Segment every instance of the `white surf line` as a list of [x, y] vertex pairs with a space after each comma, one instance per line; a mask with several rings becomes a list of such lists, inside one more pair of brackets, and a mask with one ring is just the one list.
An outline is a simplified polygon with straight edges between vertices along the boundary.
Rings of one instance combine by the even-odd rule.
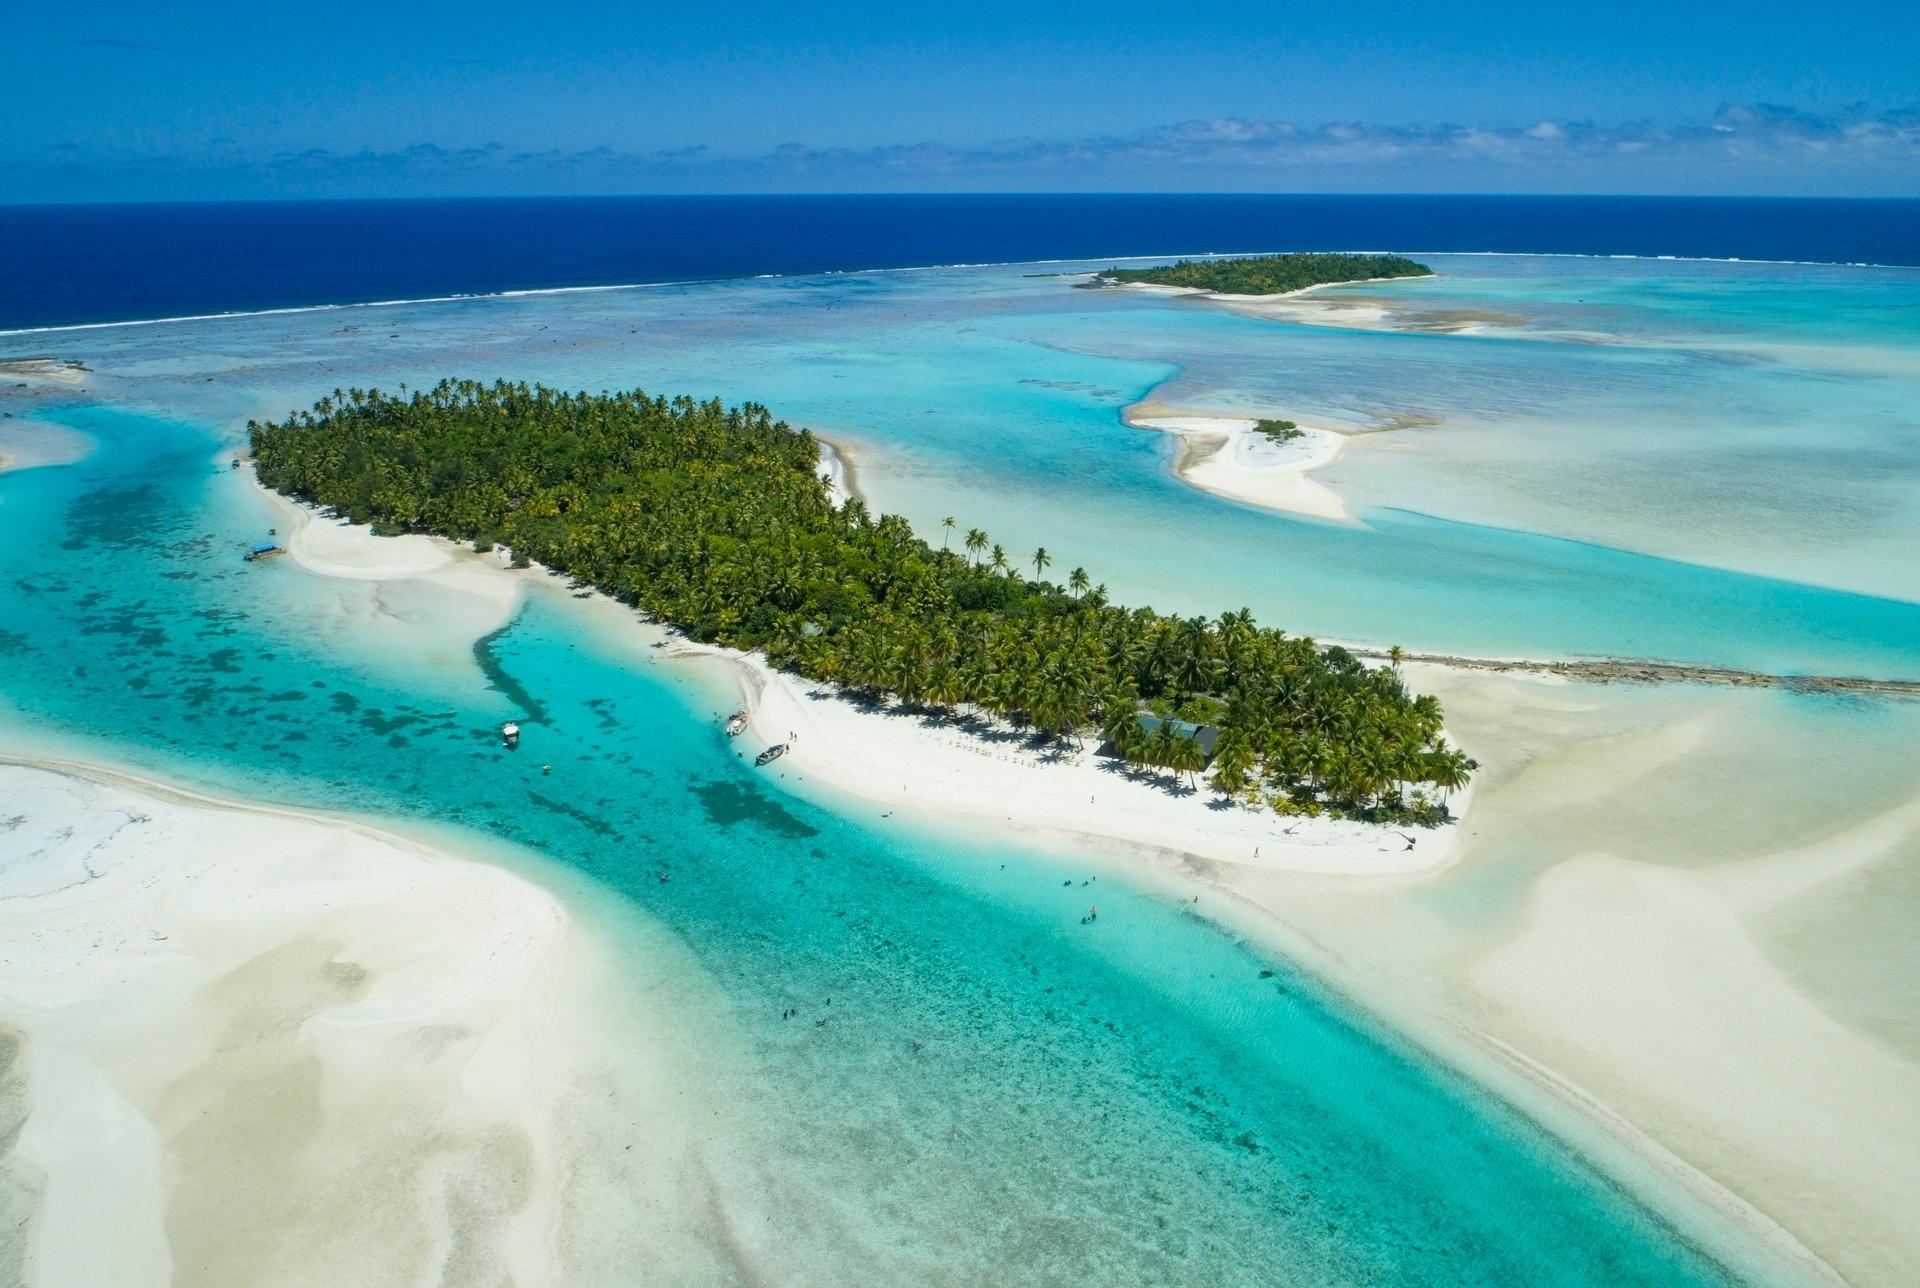
[[0, 330], [0, 338], [9, 337], [226, 320], [397, 307], [412, 305], [467, 302], [518, 297], [637, 290], [715, 283], [745, 279], [711, 278], [655, 282], [516, 289], [504, 291], [458, 293], [438, 296], [369, 301], [352, 301], [102, 322], [79, 323]]
[[[629, 291], [753, 281], [935, 272], [962, 269], [1013, 268], [1104, 263], [1110, 265], [1171, 259], [1205, 260], [1296, 253], [1329, 254], [1392, 254], [1437, 257], [1547, 258], [1848, 268], [1920, 272], [1920, 266], [1871, 262], [1571, 252], [1507, 251], [1384, 250], [1375, 248], [1300, 252], [1284, 250], [1191, 251], [1003, 261], [965, 262], [823, 270], [795, 273], [764, 273], [644, 282], [522, 288], [369, 301], [345, 301], [133, 319], [0, 329], [0, 338], [339, 311], [581, 293]], [[1373, 282], [1410, 279], [1366, 279]], [[1366, 281], [1338, 285], [1365, 285]]]

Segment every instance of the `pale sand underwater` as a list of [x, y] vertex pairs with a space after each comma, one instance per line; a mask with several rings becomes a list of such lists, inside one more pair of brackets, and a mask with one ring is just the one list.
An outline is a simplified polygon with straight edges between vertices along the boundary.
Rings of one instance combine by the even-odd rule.
[[0, 763], [0, 789], [12, 819], [0, 844], [0, 1012], [22, 1093], [21, 1120], [5, 1162], [11, 1183], [38, 1211], [16, 1270], [26, 1284], [404, 1282], [453, 1261], [526, 1282], [553, 1281], [564, 1162], [557, 1156], [554, 1114], [567, 1082], [596, 1075], [589, 1008], [600, 966], [559, 903], [495, 866], [463, 862], [354, 825], [195, 797], [90, 766]]
[[[1208, 792], [1182, 798], [1124, 782], [1083, 762], [1055, 762], [911, 715], [871, 712], [737, 654], [686, 644], [599, 596], [579, 606], [670, 664], [722, 667], [754, 714], [742, 751], [799, 735], [776, 769], [836, 794], [948, 826], [985, 825], [1092, 847], [1138, 878], [1215, 892], [1208, 913], [1290, 952], [1358, 1001], [1566, 1133], [1668, 1205], [1706, 1204], [1753, 1241], [1722, 1254], [1791, 1265], [1812, 1279], [1886, 1283], [1920, 1260], [1920, 1242], [1904, 1223], [1904, 1196], [1920, 1191], [1920, 1155], [1909, 1144], [1920, 1104], [1920, 1051], [1895, 1052], [1833, 1017], [1829, 999], [1808, 998], [1762, 945], [1765, 915], [1781, 903], [1879, 864], [1913, 861], [1920, 804], [1900, 805], [1813, 847], [1699, 868], [1695, 844], [1667, 824], [1611, 836], [1592, 817], [1662, 816], [1639, 798], [1650, 775], [1672, 774], [1710, 751], [1752, 704], [1795, 699], [1685, 687], [1646, 690], [1415, 667], [1409, 681], [1447, 702], [1453, 734], [1490, 767], [1464, 822], [1399, 847], [1386, 829], [1321, 822], [1275, 838], [1285, 821], [1207, 811]], [[551, 592], [552, 578], [428, 539], [382, 539], [339, 523], [313, 522], [294, 537], [293, 556], [321, 571], [334, 561], [355, 576], [472, 577]], [[1559, 860], [1534, 838], [1583, 834], [1594, 844]], [[492, 617], [505, 601], [470, 583]]]
[[[1920, 741], [1920, 720], [1894, 703], [1896, 732], [1866, 794], [1846, 764], [1805, 756], [1818, 743], [1794, 738], [1795, 704], [1822, 700], [1678, 687], [1638, 691], [1545, 678], [1490, 677], [1415, 665], [1412, 682], [1442, 698], [1459, 741], [1487, 764], [1456, 864], [1439, 873], [1356, 885], [1238, 869], [1221, 871], [1222, 883], [1289, 930], [1296, 951], [1393, 1021], [1526, 1104], [1546, 1097], [1585, 1121], [1587, 1138], [1625, 1149], [1792, 1256], [1818, 1279], [1877, 1284], [1911, 1283], [1920, 1265], [1920, 1232], [1909, 1219], [1920, 1176], [1920, 1011], [1899, 973], [1916, 900], [1875, 924], [1860, 917], [1863, 883], [1920, 867], [1920, 760], [1896, 758]], [[1827, 904], [1818, 933], [1782, 938], [1781, 926]], [[1827, 798], [1829, 817], [1811, 825], [1796, 796]], [[1881, 968], [1843, 976], [1835, 965], [1854, 956]]]
[[727, 1153], [732, 1034], [674, 941], [596, 898], [590, 918], [572, 877], [551, 870], [567, 901], [495, 862], [479, 862], [346, 818], [219, 800], [111, 768], [50, 757], [7, 756], [0, 767], [0, 1215], [0, 1282], [36, 1287], [169, 1285], [731, 1283], [760, 1279], [761, 1197], [721, 1178], [744, 1170]]
[[93, 448], [86, 435], [46, 421], [17, 419], [0, 420], [0, 473], [72, 463], [84, 459]]

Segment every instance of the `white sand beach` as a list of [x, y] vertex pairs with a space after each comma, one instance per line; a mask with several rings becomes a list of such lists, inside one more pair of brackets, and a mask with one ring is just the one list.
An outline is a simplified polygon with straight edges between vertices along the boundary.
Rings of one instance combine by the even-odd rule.
[[47, 357], [0, 359], [0, 380], [21, 384], [60, 385], [80, 385], [92, 371], [79, 360]]
[[[26, 1235], [0, 1279], [39, 1288], [79, 1285], [432, 1283], [458, 1272], [475, 1282], [568, 1283], [570, 1227], [583, 1185], [645, 1153], [678, 1148], [669, 1062], [621, 1026], [604, 950], [551, 895], [499, 866], [465, 861], [350, 820], [221, 801], [93, 765], [9, 756], [0, 770], [0, 1115], [0, 1195]], [[592, 1087], [591, 1114], [575, 1099]]]
[[1337, 292], [1313, 288], [1291, 294], [1267, 297], [1210, 295], [1209, 301], [1239, 315], [1296, 324], [1354, 330], [1411, 332], [1463, 336], [1493, 336], [1525, 327], [1528, 320], [1522, 316], [1478, 309], [1429, 307], [1422, 302], [1352, 293], [1370, 284], [1341, 284], [1347, 289]]
[[[1223, 802], [1203, 781], [1194, 789], [1161, 774], [1130, 776], [1123, 763], [1097, 757], [1092, 744], [1037, 747], [1016, 730], [891, 707], [874, 709], [824, 684], [772, 669], [762, 659], [676, 641], [669, 654], [710, 657], [732, 666], [752, 721], [740, 740], [748, 754], [774, 743], [790, 742], [792, 748], [769, 772], [794, 772], [875, 803], [876, 812], [910, 812], [917, 816], [981, 821], [1032, 834], [1077, 836], [1132, 850], [1166, 851], [1210, 862], [1354, 877], [1430, 870], [1448, 863], [1460, 824], [1436, 829], [1398, 828], [1321, 818], [1292, 818]], [[1466, 813], [1470, 788], [1452, 802], [1457, 815]]]
[[1173, 434], [1181, 441], [1174, 468], [1181, 479], [1210, 493], [1266, 508], [1330, 522], [1351, 524], [1356, 522], [1341, 496], [1311, 474], [1334, 462], [1346, 447], [1349, 436], [1338, 431], [1301, 425], [1299, 438], [1280, 443], [1257, 431], [1255, 418], [1169, 412], [1142, 404], [1125, 412], [1126, 423], [1135, 427]]
[[815, 434], [819, 449], [822, 473], [827, 477], [832, 504], [837, 507], [856, 494], [857, 488], [853, 478], [852, 453], [845, 445], [828, 440]]
[[316, 575], [355, 581], [420, 580], [478, 600], [496, 625], [509, 619], [525, 588], [519, 579], [499, 575], [507, 559], [504, 552], [482, 554], [422, 534], [374, 538], [366, 527], [328, 516], [275, 496], [286, 521], [283, 544], [293, 561]]

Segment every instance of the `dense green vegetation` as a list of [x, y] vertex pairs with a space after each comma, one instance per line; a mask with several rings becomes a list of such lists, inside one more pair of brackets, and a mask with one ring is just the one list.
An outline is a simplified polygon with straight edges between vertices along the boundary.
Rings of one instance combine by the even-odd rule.
[[1073, 569], [1063, 585], [1041, 579], [1052, 560], [1044, 549], [1015, 560], [981, 530], [943, 522], [942, 549], [918, 539], [900, 516], [873, 517], [858, 499], [832, 505], [812, 434], [775, 421], [764, 408], [629, 394], [591, 396], [522, 385], [447, 382], [405, 399], [351, 389], [277, 424], [249, 426], [260, 478], [269, 487], [385, 529], [435, 533], [545, 563], [705, 640], [765, 652], [774, 664], [871, 694], [950, 711], [966, 704], [1051, 737], [1110, 737], [1134, 764], [1194, 775], [1206, 765], [1192, 740], [1139, 727], [1142, 709], [1215, 723], [1221, 731], [1208, 778], [1218, 791], [1281, 810], [1433, 823], [1447, 816], [1438, 797], [1464, 784], [1473, 764], [1439, 738], [1441, 710], [1434, 698], [1410, 696], [1396, 669], [1369, 669], [1344, 650], [1257, 626], [1246, 611], [1183, 619], [1114, 605], [1084, 569]]
[[1267, 295], [1295, 291], [1316, 285], [1431, 275], [1431, 268], [1401, 256], [1310, 253], [1289, 253], [1268, 256], [1196, 261], [1183, 260], [1170, 265], [1132, 269], [1111, 268], [1099, 276], [1112, 281], [1198, 288], [1226, 294]]
[[1283, 443], [1295, 440], [1303, 436], [1305, 431], [1301, 430], [1296, 423], [1289, 420], [1264, 418], [1256, 421], [1255, 430], [1277, 443]]

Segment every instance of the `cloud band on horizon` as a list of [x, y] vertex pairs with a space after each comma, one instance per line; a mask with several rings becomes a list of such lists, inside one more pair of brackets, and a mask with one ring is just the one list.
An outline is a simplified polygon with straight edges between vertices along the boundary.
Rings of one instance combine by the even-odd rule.
[[1066, 140], [1018, 139], [970, 148], [932, 141], [852, 149], [791, 143], [756, 154], [726, 155], [699, 145], [669, 149], [514, 150], [499, 144], [451, 148], [427, 141], [394, 151], [312, 149], [254, 154], [228, 142], [174, 155], [111, 153], [68, 142], [37, 157], [0, 158], [0, 194], [11, 200], [89, 199], [108, 187], [149, 197], [260, 197], [644, 192], [965, 191], [1342, 191], [1636, 192], [1920, 196], [1920, 108], [1821, 114], [1773, 104], [1725, 105], [1704, 122], [1672, 125], [1544, 120], [1498, 127], [1331, 122], [1315, 126], [1231, 117], [1185, 121], [1132, 134]]

